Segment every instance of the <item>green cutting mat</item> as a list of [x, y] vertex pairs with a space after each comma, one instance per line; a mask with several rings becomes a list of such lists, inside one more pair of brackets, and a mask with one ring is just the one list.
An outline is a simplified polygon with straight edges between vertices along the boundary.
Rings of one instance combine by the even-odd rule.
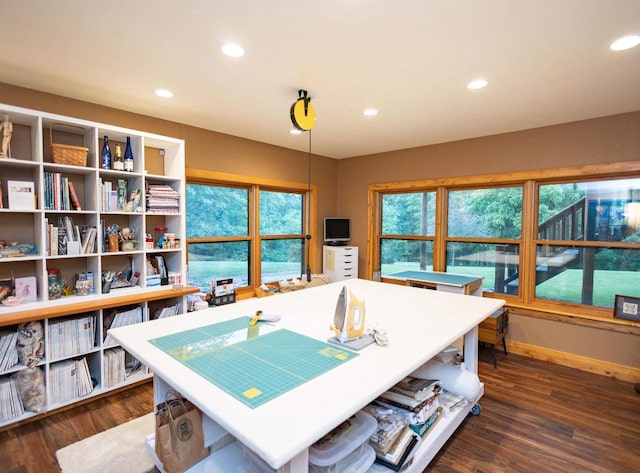
[[262, 334], [268, 326], [259, 323], [254, 327], [249, 327], [250, 317], [242, 317], [149, 340], [154, 345], [249, 407], [255, 408], [300, 385], [356, 357], [357, 353], [284, 329], [278, 329]]

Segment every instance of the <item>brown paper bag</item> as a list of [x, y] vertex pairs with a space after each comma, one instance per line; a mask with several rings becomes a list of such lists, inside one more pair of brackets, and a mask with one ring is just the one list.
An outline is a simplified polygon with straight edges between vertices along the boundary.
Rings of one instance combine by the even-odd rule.
[[166, 473], [181, 473], [209, 455], [210, 449], [204, 446], [204, 438], [201, 412], [198, 408], [175, 391], [171, 390], [166, 393], [165, 401], [157, 405], [156, 420], [155, 451]]

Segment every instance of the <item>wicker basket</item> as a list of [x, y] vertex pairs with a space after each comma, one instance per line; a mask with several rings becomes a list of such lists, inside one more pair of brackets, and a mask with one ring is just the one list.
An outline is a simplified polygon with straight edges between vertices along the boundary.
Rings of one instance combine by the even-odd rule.
[[[83, 147], [71, 145], [53, 143], [53, 124], [50, 128], [50, 149], [53, 163], [60, 164], [80, 166], [86, 166], [87, 161], [88, 149], [87, 147]], [[65, 125], [66, 126], [73, 126], [82, 129], [81, 127], [77, 127], [73, 125]]]
[[306, 283], [303, 282], [295, 284], [290, 282], [286, 285], [280, 285], [279, 288], [280, 292], [285, 293], [303, 289], [306, 287]]

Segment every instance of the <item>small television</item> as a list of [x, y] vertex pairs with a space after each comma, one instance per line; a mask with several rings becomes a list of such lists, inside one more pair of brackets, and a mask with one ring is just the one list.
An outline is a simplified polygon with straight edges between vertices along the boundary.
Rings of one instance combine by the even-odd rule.
[[330, 245], [346, 245], [350, 239], [350, 220], [347, 218], [324, 218], [324, 242]]

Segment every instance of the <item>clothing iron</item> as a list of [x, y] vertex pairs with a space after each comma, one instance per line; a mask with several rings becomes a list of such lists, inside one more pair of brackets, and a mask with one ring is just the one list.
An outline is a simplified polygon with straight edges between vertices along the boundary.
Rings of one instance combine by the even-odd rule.
[[330, 328], [335, 332], [337, 340], [343, 343], [360, 338], [363, 334], [365, 326], [365, 305], [363, 300], [357, 298], [346, 286], [341, 290], [336, 307], [333, 324]]

